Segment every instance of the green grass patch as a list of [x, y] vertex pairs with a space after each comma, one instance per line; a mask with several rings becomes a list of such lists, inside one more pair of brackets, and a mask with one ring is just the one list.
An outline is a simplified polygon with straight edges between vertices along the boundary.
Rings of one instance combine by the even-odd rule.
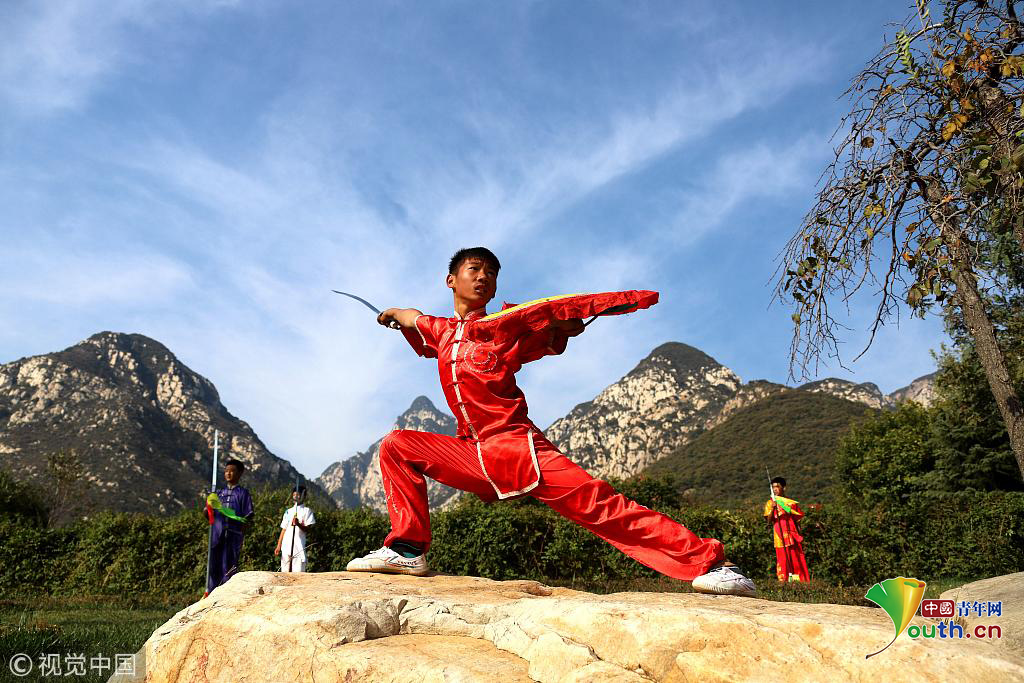
[[[73, 597], [29, 596], [0, 599], [0, 652], [6, 653], [0, 678], [25, 681], [53, 679], [39, 677], [38, 666], [43, 655], [58, 654], [63, 667], [66, 655], [85, 655], [85, 676], [71, 676], [74, 681], [106, 681], [112, 672], [91, 667], [92, 658], [98, 656], [108, 657], [113, 662], [115, 654], [129, 654], [137, 652], [155, 629], [175, 613], [195, 600], [197, 596], [153, 596], [139, 595], [130, 597], [112, 596], [77, 596]], [[14, 679], [8, 668], [8, 659], [16, 653], [23, 653], [31, 657], [34, 664], [33, 673], [26, 677]]]

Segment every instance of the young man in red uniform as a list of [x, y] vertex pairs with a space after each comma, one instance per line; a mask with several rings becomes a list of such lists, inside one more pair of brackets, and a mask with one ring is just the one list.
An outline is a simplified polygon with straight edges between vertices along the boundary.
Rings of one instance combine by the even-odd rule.
[[764, 509], [764, 517], [773, 531], [773, 541], [777, 558], [777, 577], [780, 582], [796, 581], [809, 583], [810, 579], [802, 544], [803, 538], [800, 533], [798, 520], [805, 515], [796, 501], [784, 497], [786, 488], [786, 479], [780, 476], [769, 480], [774, 498], [766, 502]]
[[513, 376], [525, 363], [564, 352], [569, 338], [584, 331], [582, 319], [552, 320], [544, 330], [520, 329], [509, 335], [484, 319], [486, 306], [495, 296], [500, 262], [490, 250], [480, 247], [457, 251], [450, 262], [446, 285], [453, 291], [455, 314], [452, 318], [431, 317], [415, 309], [388, 308], [377, 317], [380, 324], [399, 328], [418, 355], [437, 359], [443, 393], [459, 425], [456, 437], [406, 430], [393, 430], [380, 444], [380, 466], [392, 529], [382, 548], [348, 563], [347, 570], [424, 575], [428, 570], [425, 558], [431, 539], [425, 476], [490, 501], [529, 495], [594, 533], [643, 564], [669, 576], [692, 581], [695, 591], [739, 595], [755, 595], [755, 585], [727, 560], [720, 541], [700, 538], [672, 519], [625, 498], [604, 481], [593, 478], [554, 447], [528, 417], [526, 401]]

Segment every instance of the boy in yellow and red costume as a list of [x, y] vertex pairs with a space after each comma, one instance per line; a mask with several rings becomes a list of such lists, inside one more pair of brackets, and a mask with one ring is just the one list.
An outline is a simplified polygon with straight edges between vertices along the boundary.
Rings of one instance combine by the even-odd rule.
[[766, 502], [764, 509], [764, 517], [773, 531], [773, 540], [777, 560], [776, 567], [777, 577], [780, 582], [809, 582], [810, 578], [802, 545], [803, 538], [799, 531], [798, 520], [804, 516], [797, 501], [785, 497], [786, 479], [782, 477], [776, 477], [770, 480], [772, 499]]
[[536, 305], [515, 307], [488, 316], [485, 307], [495, 295], [500, 264], [496, 256], [484, 247], [459, 250], [451, 259], [446, 284], [453, 292], [455, 316], [448, 318], [426, 315], [415, 309], [388, 308], [377, 317], [380, 324], [399, 328], [418, 355], [437, 359], [443, 394], [459, 425], [456, 437], [406, 430], [393, 430], [380, 444], [380, 466], [392, 529], [383, 548], [348, 563], [347, 570], [423, 575], [428, 572], [425, 556], [432, 540], [425, 477], [492, 501], [530, 495], [647, 566], [676, 579], [691, 580], [696, 591], [753, 596], [756, 590], [752, 582], [727, 561], [720, 541], [700, 538], [670, 518], [627, 499], [602, 480], [595, 479], [559, 451], [528, 418], [526, 399], [514, 379], [523, 364], [565, 351], [569, 338], [583, 333], [585, 316], [643, 309], [657, 302], [657, 293], [638, 291], [556, 297]]

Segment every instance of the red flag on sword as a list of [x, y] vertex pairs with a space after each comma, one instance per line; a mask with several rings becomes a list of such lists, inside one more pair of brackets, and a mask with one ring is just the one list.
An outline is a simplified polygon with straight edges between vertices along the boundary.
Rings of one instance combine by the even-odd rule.
[[624, 314], [651, 307], [657, 303], [659, 298], [658, 292], [646, 290], [628, 290], [615, 292], [568, 294], [543, 298], [515, 305], [506, 305], [502, 310], [483, 317], [480, 322], [496, 322], [501, 325], [515, 321], [535, 330], [540, 330], [548, 326], [552, 320], [563, 320], [589, 318], [587, 325], [599, 316]]

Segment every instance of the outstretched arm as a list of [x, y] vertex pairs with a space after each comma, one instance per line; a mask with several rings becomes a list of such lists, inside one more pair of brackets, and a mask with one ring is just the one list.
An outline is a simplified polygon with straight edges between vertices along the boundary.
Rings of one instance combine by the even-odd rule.
[[569, 337], [577, 336], [585, 330], [585, 326], [582, 319], [574, 318], [573, 319], [563, 320], [556, 319], [551, 322], [550, 327], [564, 334]]
[[381, 312], [377, 318], [377, 322], [382, 325], [389, 327], [393, 327], [390, 323], [395, 322], [402, 328], [410, 329], [415, 327], [415, 319], [423, 314], [420, 310], [409, 308], [405, 309], [395, 308], [390, 308]]
[[531, 332], [527, 334], [520, 340], [517, 351], [517, 358], [520, 365], [532, 362], [549, 355], [559, 355], [565, 351], [567, 343], [569, 337], [579, 336], [585, 329], [581, 319], [559, 320], [551, 320], [548, 327], [536, 332]]

